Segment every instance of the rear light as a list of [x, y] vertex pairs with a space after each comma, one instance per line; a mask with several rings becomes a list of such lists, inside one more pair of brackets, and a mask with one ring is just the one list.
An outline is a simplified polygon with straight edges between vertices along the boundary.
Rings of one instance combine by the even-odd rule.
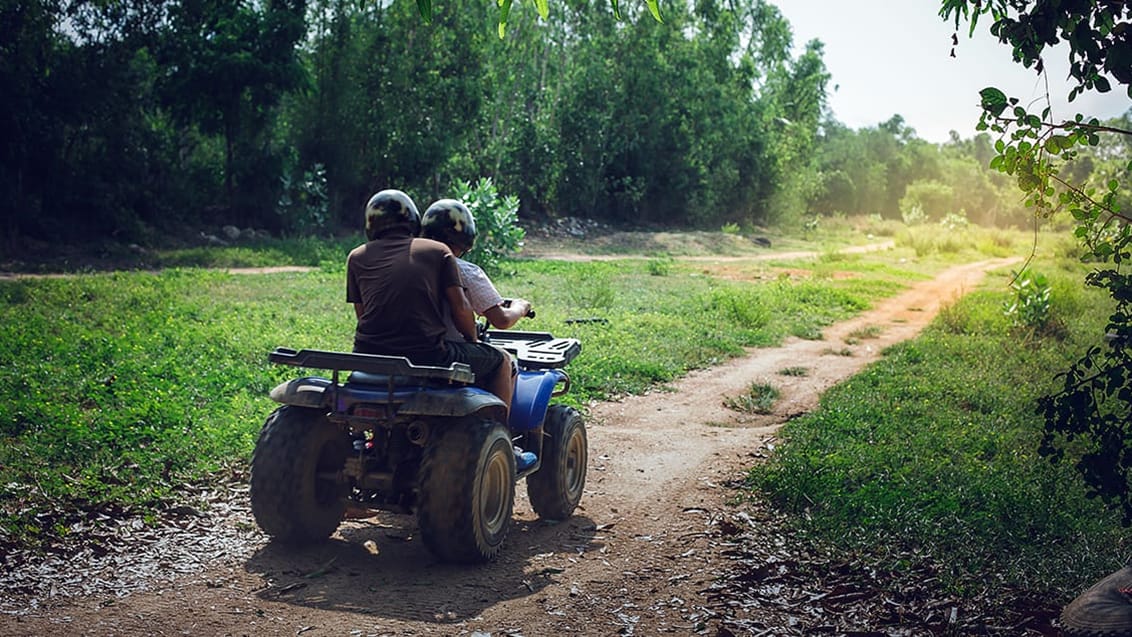
[[384, 416], [384, 410], [371, 407], [363, 407], [359, 406], [354, 408], [353, 413], [354, 416], [366, 418], [380, 418]]

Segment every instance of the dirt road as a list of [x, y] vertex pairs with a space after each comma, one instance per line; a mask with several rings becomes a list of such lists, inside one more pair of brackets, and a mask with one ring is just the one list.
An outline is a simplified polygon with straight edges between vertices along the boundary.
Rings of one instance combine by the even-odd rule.
[[[721, 628], [705, 594], [725, 561], [718, 542], [730, 522], [728, 502], [737, 494], [726, 485], [753, 463], [782, 422], [814, 408], [822, 391], [876, 360], [885, 347], [918, 334], [943, 305], [978, 286], [988, 270], [1009, 265], [1016, 260], [999, 259], [955, 267], [854, 319], [828, 328], [822, 341], [792, 340], [777, 348], [752, 350], [748, 356], [689, 376], [674, 385], [673, 390], [593, 406], [589, 422], [590, 466], [586, 493], [576, 517], [554, 526], [538, 523], [523, 495], [516, 503], [517, 522], [502, 557], [493, 564], [473, 568], [438, 565], [415, 537], [412, 518], [390, 515], [346, 523], [331, 541], [297, 553], [269, 545], [250, 519], [243, 482], [235, 481], [207, 514], [187, 511], [182, 533], [172, 533], [132, 555], [93, 556], [104, 565], [81, 576], [86, 595], [66, 596], [65, 575], [52, 566], [40, 575], [61, 582], [53, 597], [48, 586], [0, 603], [0, 635], [526, 635], [733, 634]], [[782, 391], [774, 414], [763, 416], [740, 415], [724, 407], [723, 398], [738, 395], [756, 380], [771, 383]], [[876, 338], [846, 341], [846, 336], [868, 326], [880, 331]], [[806, 376], [785, 376], [778, 373], [785, 367], [806, 367]], [[131, 581], [131, 586], [98, 586], [92, 579]]]

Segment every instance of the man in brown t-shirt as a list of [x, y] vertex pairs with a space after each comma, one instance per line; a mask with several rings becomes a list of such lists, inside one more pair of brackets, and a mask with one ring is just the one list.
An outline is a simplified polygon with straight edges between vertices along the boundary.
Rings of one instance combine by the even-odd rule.
[[[503, 352], [477, 340], [475, 319], [466, 297], [455, 257], [447, 246], [440, 242], [415, 237], [420, 228], [420, 216], [412, 200], [402, 191], [384, 190], [371, 197], [365, 212], [367, 242], [350, 252], [347, 262], [347, 302], [354, 304], [357, 320], [353, 351], [361, 353], [405, 356], [416, 364], [442, 366], [457, 362], [468, 363], [476, 377], [476, 385], [494, 393], [510, 408], [513, 388], [509, 365], [503, 365]], [[445, 341], [446, 326], [443, 313], [448, 310], [454, 323], [466, 342]]]

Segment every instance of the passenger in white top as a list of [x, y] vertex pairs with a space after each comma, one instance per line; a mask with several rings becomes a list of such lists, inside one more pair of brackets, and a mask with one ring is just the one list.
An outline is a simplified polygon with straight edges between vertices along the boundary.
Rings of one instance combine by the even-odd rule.
[[[504, 299], [497, 290], [482, 268], [461, 258], [472, 248], [476, 235], [475, 222], [471, 213], [463, 203], [453, 199], [442, 199], [435, 202], [426, 210], [421, 220], [421, 236], [445, 243], [457, 257], [457, 262], [471, 308], [477, 315], [484, 316], [492, 328], [507, 329], [513, 326], [522, 318], [528, 315], [531, 309], [531, 303], [523, 299]], [[450, 324], [447, 338], [451, 340], [464, 340], [463, 335]]]

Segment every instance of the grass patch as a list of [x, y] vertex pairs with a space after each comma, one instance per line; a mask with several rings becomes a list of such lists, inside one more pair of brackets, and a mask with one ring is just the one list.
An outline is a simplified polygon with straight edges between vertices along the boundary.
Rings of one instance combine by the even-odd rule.
[[883, 331], [882, 327], [875, 325], [870, 325], [851, 331], [846, 337], [845, 342], [850, 345], [858, 344], [860, 341], [878, 338]]
[[650, 258], [647, 262], [647, 270], [650, 275], [657, 276], [666, 276], [671, 272], [674, 260], [670, 255], [662, 254]]
[[[993, 582], [1056, 596], [1065, 602], [1098, 576], [1121, 566], [1130, 546], [1117, 516], [1087, 497], [1071, 460], [1054, 466], [1036, 454], [1043, 424], [1035, 412], [1036, 397], [1055, 388], [1054, 372], [1065, 367], [1101, 335], [1110, 303], [1097, 293], [1077, 293], [1066, 338], [1024, 344], [1013, 334], [1000, 309], [1008, 290], [978, 291], [951, 305], [919, 339], [892, 347], [882, 360], [824, 395], [818, 412], [790, 422], [780, 432], [783, 443], [769, 462], [751, 470], [752, 485], [795, 517], [798, 532], [865, 556], [879, 567], [899, 572], [918, 562], [938, 572], [947, 591], [960, 595], [977, 594]], [[1054, 276], [1054, 285], [1079, 285], [1085, 270], [1077, 265]]]
[[780, 375], [796, 377], [804, 377], [808, 376], [810, 372], [809, 368], [798, 366], [794, 366], [790, 367], [784, 368], [778, 372]]
[[780, 396], [780, 392], [773, 386], [763, 383], [752, 383], [744, 393], [734, 397], [726, 397], [723, 402], [724, 406], [734, 411], [745, 414], [767, 414], [772, 413], [775, 404]]

